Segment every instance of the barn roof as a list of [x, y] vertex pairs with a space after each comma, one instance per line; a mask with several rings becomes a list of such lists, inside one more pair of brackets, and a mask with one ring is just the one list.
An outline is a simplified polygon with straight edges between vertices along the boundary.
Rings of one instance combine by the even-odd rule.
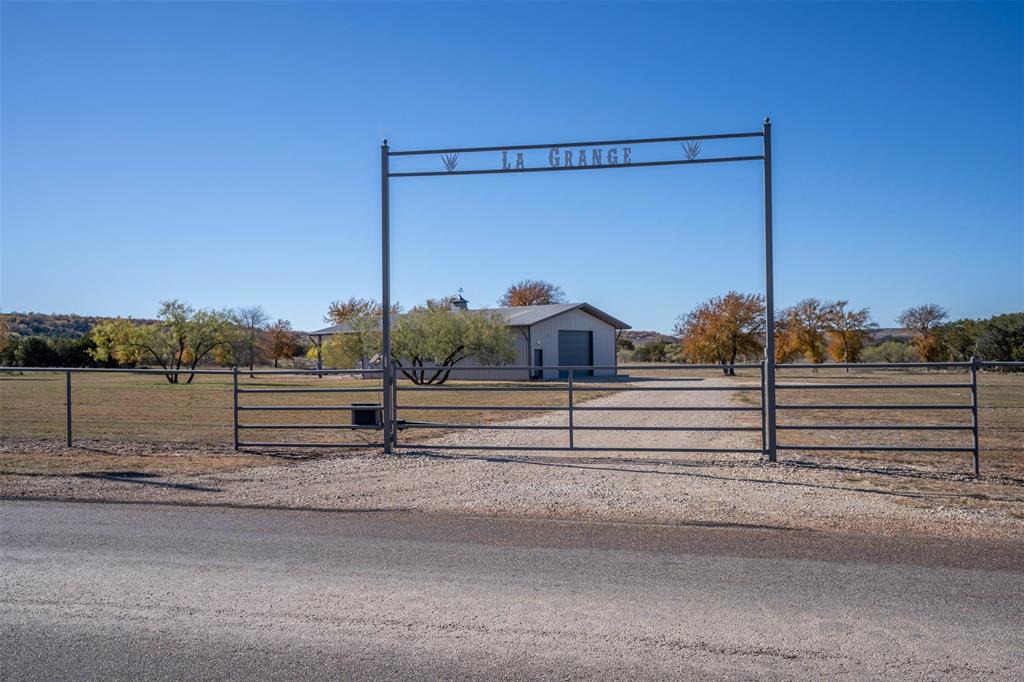
[[[503, 317], [507, 326], [514, 327], [528, 327], [561, 314], [579, 309], [608, 324], [616, 329], [631, 329], [631, 326], [616, 318], [587, 303], [556, 304], [479, 309], [466, 311], [471, 313], [482, 312], [497, 313]], [[354, 333], [355, 329], [349, 324], [340, 324], [307, 333], [311, 336], [327, 336], [337, 334]]]
[[494, 312], [504, 316], [507, 326], [531, 326], [545, 320], [570, 311], [579, 309], [608, 324], [616, 329], [631, 329], [629, 325], [587, 303], [568, 303], [564, 304], [557, 304], [480, 309], [481, 312]]

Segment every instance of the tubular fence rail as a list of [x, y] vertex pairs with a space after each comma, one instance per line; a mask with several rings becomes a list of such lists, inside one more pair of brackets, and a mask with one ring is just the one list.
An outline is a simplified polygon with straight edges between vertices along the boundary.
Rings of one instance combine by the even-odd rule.
[[[803, 403], [768, 400], [765, 363], [736, 364], [735, 369], [758, 371], [759, 385], [644, 385], [649, 382], [680, 381], [680, 376], [644, 376], [639, 383], [617, 374], [622, 371], [657, 371], [722, 370], [722, 365], [516, 366], [445, 367], [456, 376], [461, 372], [517, 372], [531, 377], [540, 371], [565, 373], [557, 380], [515, 382], [513, 386], [475, 385], [416, 385], [392, 384], [390, 400], [385, 400], [382, 368], [286, 370], [190, 369], [177, 370], [122, 368], [0, 368], [0, 373], [64, 373], [67, 446], [73, 445], [72, 375], [78, 373], [118, 373], [150, 375], [215, 375], [232, 377], [233, 447], [385, 447], [386, 434], [390, 433], [392, 447], [398, 446], [398, 433], [422, 430], [539, 431], [564, 432], [565, 439], [561, 445], [459, 444], [401, 442], [403, 448], [486, 450], [569, 451], [706, 452], [769, 454], [769, 424], [778, 432], [847, 431], [918, 432], [969, 432], [971, 442], [957, 447], [924, 444], [890, 445], [863, 443], [824, 445], [809, 443], [777, 444], [778, 451], [855, 451], [971, 453], [975, 475], [980, 471], [978, 372], [983, 369], [1024, 369], [1024, 362], [992, 362], [973, 359], [969, 362], [922, 363], [778, 364], [777, 370], [863, 369], [894, 370], [913, 369], [968, 370], [969, 381], [936, 380], [923, 383], [873, 382], [779, 382], [774, 391], [784, 397], [794, 391], [870, 390], [877, 393], [949, 389], [969, 392], [970, 402]], [[738, 432], [761, 433], [761, 446], [747, 448], [612, 446], [578, 446], [577, 434], [588, 432]], [[687, 426], [599, 425], [576, 423], [578, 413], [653, 412], [677, 413], [688, 412], [758, 413], [758, 425]], [[577, 394], [582, 391], [589, 393], [625, 391], [658, 394], [665, 392], [696, 392], [745, 393], [758, 396], [758, 404], [672, 405], [580, 405]], [[772, 410], [790, 414], [805, 411], [869, 410], [889, 412], [926, 411], [969, 415], [970, 422], [930, 423], [777, 423]], [[507, 405], [476, 401], [482, 404], [406, 403], [400, 396], [425, 391], [435, 396], [470, 393], [563, 392], [565, 401], [557, 405]], [[537, 425], [400, 420], [400, 414], [417, 411], [452, 412], [565, 413], [563, 424]], [[374, 442], [244, 441], [239, 434], [264, 430], [372, 431], [382, 433]], [[272, 394], [377, 394], [379, 402], [323, 405], [286, 405], [242, 404], [248, 397]], [[336, 376], [378, 380], [369, 386], [257, 387], [239, 381], [244, 377]], [[276, 423], [242, 422], [241, 415], [288, 412], [335, 412], [353, 410], [353, 423]], [[370, 423], [356, 423], [356, 409], [371, 417]], [[577, 374], [595, 375], [581, 383]]]

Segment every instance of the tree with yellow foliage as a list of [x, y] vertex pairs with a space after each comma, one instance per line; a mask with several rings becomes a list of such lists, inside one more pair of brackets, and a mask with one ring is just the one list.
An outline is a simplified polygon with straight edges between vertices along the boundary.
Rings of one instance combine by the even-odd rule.
[[738, 359], [757, 356], [763, 352], [763, 338], [765, 330], [765, 307], [763, 297], [755, 294], [746, 294], [730, 291], [725, 296], [711, 298], [684, 316], [680, 317], [674, 331], [680, 339], [682, 353], [690, 362], [704, 362], [721, 364], [725, 376], [735, 376], [734, 366]]
[[902, 325], [914, 331], [913, 343], [923, 362], [934, 362], [943, 360], [945, 356], [945, 349], [942, 342], [941, 333], [945, 322], [948, 318], [948, 311], [942, 306], [935, 304], [927, 304], [909, 308], [902, 312], [896, 320]]
[[817, 364], [824, 362], [828, 343], [827, 335], [830, 329], [830, 321], [834, 304], [814, 298], [806, 298], [780, 312], [781, 323], [777, 332], [779, 348], [783, 350], [783, 355], [801, 355], [811, 362]]
[[835, 362], [844, 363], [854, 363], [859, 362], [864, 349], [867, 345], [871, 335], [871, 329], [878, 327], [871, 319], [869, 309], [865, 308], [857, 310], [847, 309], [848, 301], [841, 300], [834, 303], [828, 315], [829, 335], [828, 353]]

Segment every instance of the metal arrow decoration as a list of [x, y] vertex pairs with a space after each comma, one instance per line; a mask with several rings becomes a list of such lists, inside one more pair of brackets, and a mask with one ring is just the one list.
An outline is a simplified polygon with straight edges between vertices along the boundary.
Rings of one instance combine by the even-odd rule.
[[445, 154], [441, 156], [442, 160], [447, 172], [451, 173], [456, 169], [458, 162], [459, 157], [458, 153], [453, 153], [449, 154]]

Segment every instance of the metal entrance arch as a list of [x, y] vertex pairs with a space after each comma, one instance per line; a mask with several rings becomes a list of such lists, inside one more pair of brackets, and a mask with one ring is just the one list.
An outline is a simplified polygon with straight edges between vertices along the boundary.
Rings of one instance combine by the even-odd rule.
[[[764, 234], [766, 328], [764, 369], [764, 448], [769, 461], [776, 462], [776, 402], [775, 329], [773, 270], [771, 120], [766, 117], [761, 131], [704, 135], [500, 146], [391, 151], [386, 139], [381, 146], [382, 219], [381, 230], [382, 260], [382, 307], [383, 437], [385, 454], [394, 450], [397, 417], [395, 409], [396, 379], [391, 353], [390, 252], [390, 179], [395, 178], [594, 170], [660, 166], [759, 161], [763, 162], [764, 196]], [[762, 154], [752, 155], [699, 158], [703, 141], [761, 137]], [[682, 143], [684, 158], [633, 161], [632, 146], [672, 142]], [[390, 158], [435, 155], [441, 158], [444, 170], [429, 171], [391, 172]], [[501, 165], [497, 168], [458, 169], [460, 154], [500, 152]], [[548, 166], [527, 166], [523, 154], [526, 150], [548, 149]]]

